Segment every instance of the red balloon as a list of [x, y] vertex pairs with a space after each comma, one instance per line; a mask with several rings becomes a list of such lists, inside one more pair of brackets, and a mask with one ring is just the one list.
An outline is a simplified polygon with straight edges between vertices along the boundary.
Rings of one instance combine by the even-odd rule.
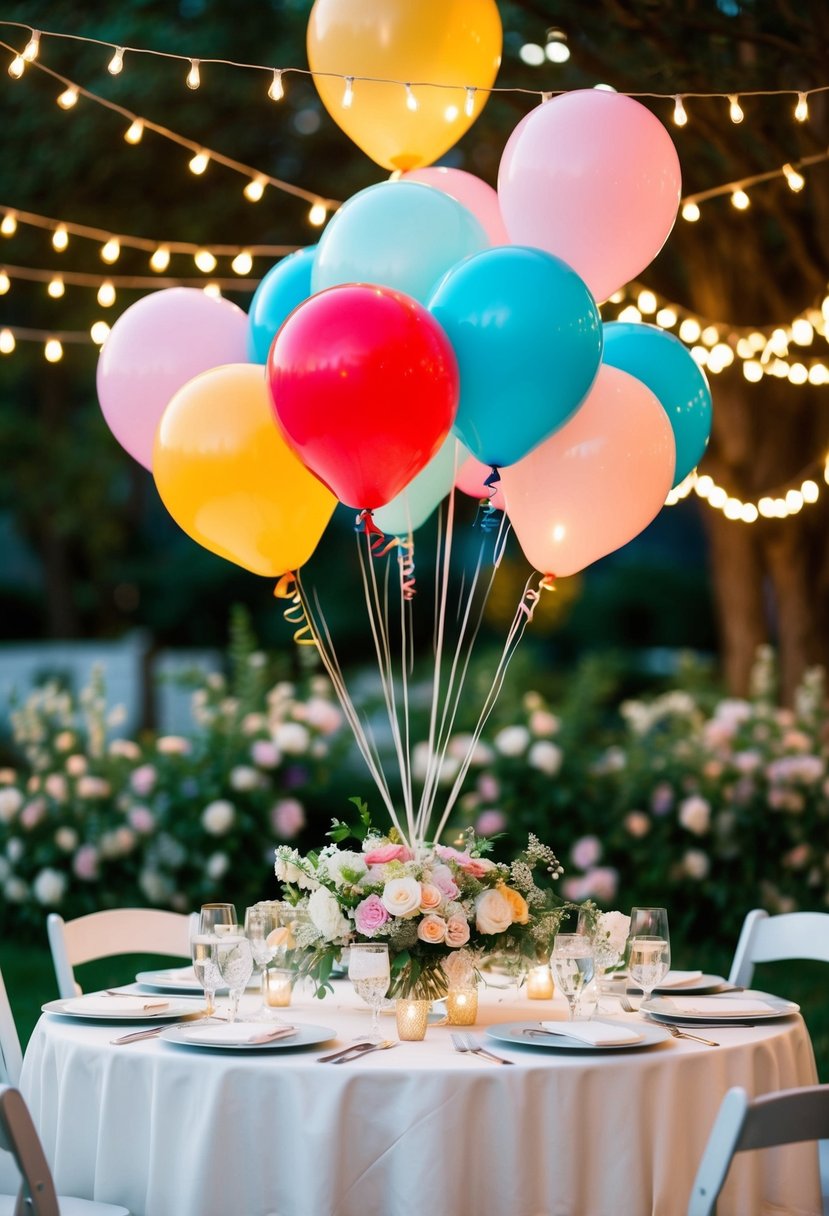
[[459, 379], [454, 351], [442, 327], [421, 304], [402, 293], [374, 285], [348, 284], [321, 291], [298, 306], [279, 329], [269, 352], [267, 373], [277, 421], [287, 441], [307, 467], [346, 504], [359, 510], [378, 508], [393, 499], [432, 458], [448, 434], [457, 411]]

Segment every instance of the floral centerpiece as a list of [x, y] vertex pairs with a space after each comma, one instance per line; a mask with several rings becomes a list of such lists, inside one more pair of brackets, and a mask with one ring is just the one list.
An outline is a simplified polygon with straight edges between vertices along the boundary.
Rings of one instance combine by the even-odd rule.
[[[392, 995], [438, 998], [446, 993], [447, 976], [443, 963], [462, 950], [479, 960], [492, 952], [518, 963], [548, 957], [560, 922], [571, 905], [558, 898], [550, 886], [564, 872], [553, 851], [531, 834], [526, 849], [510, 864], [491, 860], [492, 842], [478, 838], [470, 828], [456, 845], [424, 844], [413, 851], [394, 828], [385, 836], [373, 829], [365, 802], [352, 798], [359, 811], [359, 824], [351, 826], [335, 821], [329, 834], [333, 843], [304, 856], [288, 845], [277, 846], [275, 870], [289, 902], [307, 912], [297, 931], [296, 948], [301, 972], [315, 979], [318, 995], [324, 995], [333, 966], [350, 942], [387, 942], [391, 959]], [[536, 872], [543, 872], [545, 886], [536, 881]], [[354, 848], [340, 846], [351, 838]]]

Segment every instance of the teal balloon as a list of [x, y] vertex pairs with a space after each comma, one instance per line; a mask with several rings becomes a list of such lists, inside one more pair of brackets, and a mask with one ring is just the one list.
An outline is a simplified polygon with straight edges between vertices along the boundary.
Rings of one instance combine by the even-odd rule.
[[641, 381], [653, 392], [668, 415], [674, 434], [676, 446], [676, 467], [674, 485], [679, 484], [699, 463], [709, 441], [712, 417], [712, 401], [709, 385], [703, 372], [679, 339], [655, 326], [629, 322], [612, 322], [604, 325], [604, 362], [632, 375]]
[[417, 182], [390, 181], [379, 183], [361, 191], [348, 200], [332, 217], [319, 242], [319, 249], [312, 274], [312, 287], [314, 292], [345, 283], [372, 283], [398, 290], [425, 304], [437, 283], [451, 266], [467, 256], [489, 247], [490, 243], [481, 224], [463, 205], [441, 191]]
[[452, 489], [457, 471], [470, 455], [451, 432], [432, 459], [396, 497], [373, 513], [373, 520], [381, 530], [389, 535], [406, 536], [424, 524]]
[[454, 430], [467, 448], [483, 463], [496, 466], [512, 465], [563, 425], [578, 409], [597, 375], [602, 355], [602, 327], [596, 303], [583, 280], [565, 262], [539, 249], [506, 245], [477, 254], [450, 270], [435, 291], [428, 308], [452, 341], [460, 371], [460, 400]]
[[267, 272], [260, 282], [252, 299], [248, 317], [247, 351], [250, 362], [265, 364], [273, 338], [288, 315], [311, 295], [311, 273], [317, 248], [316, 244], [296, 251], [281, 260]]

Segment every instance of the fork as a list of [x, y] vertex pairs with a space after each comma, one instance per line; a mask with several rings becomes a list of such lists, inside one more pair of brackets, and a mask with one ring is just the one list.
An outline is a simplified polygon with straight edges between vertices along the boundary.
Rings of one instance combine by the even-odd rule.
[[667, 1022], [660, 1021], [658, 1024], [662, 1026], [675, 1038], [683, 1038], [693, 1040], [706, 1045], [713, 1047], [719, 1046], [719, 1043], [687, 1032], [675, 1025]]
[[468, 1052], [500, 1064], [510, 1065], [515, 1062], [490, 1052], [475, 1041], [470, 1033], [451, 1033], [452, 1042], [456, 1051], [463, 1053]]
[[376, 1051], [382, 1051], [396, 1047], [399, 1044], [394, 1040], [385, 1040], [378, 1043], [371, 1043], [365, 1049], [360, 1051], [355, 1054], [341, 1054], [331, 1062], [336, 1065], [350, 1062], [357, 1059], [362, 1059], [363, 1057]]

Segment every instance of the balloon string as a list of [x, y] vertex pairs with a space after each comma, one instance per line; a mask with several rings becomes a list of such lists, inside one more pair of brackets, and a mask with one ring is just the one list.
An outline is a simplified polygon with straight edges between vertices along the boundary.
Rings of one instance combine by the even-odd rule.
[[410, 602], [416, 594], [415, 566], [414, 553], [414, 540], [410, 537], [405, 540], [397, 538], [399, 547], [398, 560], [400, 568], [402, 594], [404, 601]]
[[527, 623], [531, 622], [542, 590], [556, 591], [555, 580], [555, 575], [547, 574], [541, 578], [537, 589], [530, 587], [526, 590], [518, 606], [518, 614], [523, 613], [527, 618]]
[[377, 558], [387, 552], [393, 545], [387, 542], [385, 534], [378, 528], [373, 519], [373, 512], [369, 510], [361, 510], [355, 518], [355, 531], [364, 533], [367, 537], [369, 549], [373, 557]]
[[290, 604], [283, 610], [283, 617], [290, 625], [294, 626], [293, 639], [294, 643], [300, 646], [316, 646], [317, 642], [303, 605], [299, 592], [295, 575], [289, 572], [281, 576], [274, 590], [274, 596], [280, 599], [291, 600]]
[[496, 530], [500, 527], [501, 515], [500, 511], [492, 505], [491, 499], [483, 498], [479, 502], [475, 520], [473, 526], [479, 526], [484, 534], [488, 534]]

